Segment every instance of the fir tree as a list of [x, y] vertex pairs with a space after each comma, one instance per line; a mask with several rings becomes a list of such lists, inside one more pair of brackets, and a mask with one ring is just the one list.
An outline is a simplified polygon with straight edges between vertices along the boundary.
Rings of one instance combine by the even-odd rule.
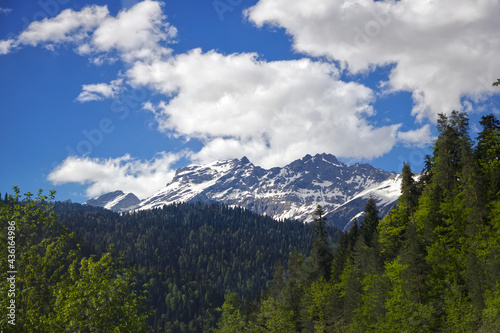
[[372, 240], [374, 240], [377, 227], [380, 221], [379, 217], [379, 213], [374, 199], [371, 195], [365, 207], [365, 215], [363, 219], [363, 223], [360, 229], [360, 235], [364, 238], [364, 243], [368, 246], [373, 246]]
[[319, 204], [314, 213], [315, 217], [314, 221], [313, 230], [315, 238], [311, 255], [312, 267], [311, 276], [313, 280], [322, 277], [327, 281], [330, 279], [332, 263], [332, 255], [330, 247], [327, 240], [326, 219], [322, 208]]

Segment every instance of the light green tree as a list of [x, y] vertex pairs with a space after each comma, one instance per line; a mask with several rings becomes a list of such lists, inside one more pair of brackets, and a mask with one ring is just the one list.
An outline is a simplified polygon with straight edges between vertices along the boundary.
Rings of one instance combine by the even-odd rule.
[[226, 295], [225, 300], [221, 308], [222, 314], [217, 326], [216, 333], [221, 333], [244, 332], [245, 330], [245, 322], [244, 317], [241, 310], [241, 303], [236, 293], [231, 293]]
[[[15, 224], [16, 286], [15, 300], [17, 309], [15, 327], [0, 319], [0, 330], [12, 332], [145, 332], [147, 313], [142, 308], [144, 301], [144, 296], [135, 291], [132, 271], [123, 268], [123, 263], [112, 259], [111, 254], [104, 254], [98, 262], [92, 257], [88, 259], [83, 257], [80, 250], [81, 246], [77, 236], [67, 228], [57, 222], [51, 203], [54, 199], [55, 192], [51, 191], [50, 196], [44, 196], [41, 189], [35, 199], [30, 192], [21, 200], [19, 188], [14, 187], [15, 194], [10, 198], [9, 203], [0, 207], [0, 244], [7, 244], [7, 232], [9, 223]], [[0, 303], [3, 310], [7, 304], [5, 302], [10, 301], [6, 294], [8, 289], [5, 274], [9, 270], [6, 247], [2, 247], [0, 258], [1, 279], [0, 284]]]

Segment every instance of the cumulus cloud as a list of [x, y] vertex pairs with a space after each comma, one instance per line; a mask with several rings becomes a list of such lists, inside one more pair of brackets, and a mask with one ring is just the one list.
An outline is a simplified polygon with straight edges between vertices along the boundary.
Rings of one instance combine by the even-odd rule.
[[116, 18], [112, 17], [107, 18], [98, 28], [94, 33], [92, 42], [95, 48], [101, 51], [119, 50], [127, 61], [132, 61], [136, 59], [149, 59], [158, 57], [166, 54], [170, 54], [171, 50], [160, 44], [164, 41], [170, 41], [176, 36], [177, 32], [176, 28], [165, 22], [166, 17], [162, 13], [160, 2], [148, 1], [144, 1], [135, 5], [129, 10], [120, 12]]
[[71, 9], [66, 9], [53, 18], [32, 22], [15, 40], [7, 41], [0, 41], [0, 54], [6, 54], [15, 48], [27, 45], [35, 46], [41, 45], [51, 49], [63, 43], [70, 43], [76, 45], [75, 50], [77, 54], [95, 56], [91, 59], [103, 59], [100, 54], [116, 51], [124, 61], [131, 62], [137, 60], [153, 59], [170, 54], [171, 50], [165, 46], [176, 36], [177, 30], [166, 22], [166, 18], [162, 13], [161, 4], [156, 1], [145, 0], [133, 6], [129, 9], [119, 12], [116, 17], [111, 16], [107, 7], [94, 5], [86, 7], [79, 11], [75, 11]]
[[2, 55], [10, 53], [12, 46], [13, 48], [14, 40], [10, 39], [8, 40], [1, 40], [0, 43], [0, 55]]
[[225, 55], [212, 51], [203, 53], [199, 48], [166, 60], [149, 63], [137, 62], [126, 74], [133, 85], [147, 85], [164, 95], [171, 96], [170, 100], [159, 105], [156, 115], [160, 130], [175, 135], [202, 140], [205, 147], [192, 158], [200, 162], [207, 162], [216, 159], [246, 155], [257, 164], [264, 166], [282, 165], [311, 152], [333, 152], [339, 156], [357, 158], [373, 158], [389, 152], [395, 143], [398, 125], [375, 127], [366, 118], [375, 114], [372, 105], [375, 96], [372, 90], [360, 84], [341, 81], [336, 67], [332, 64], [305, 59], [290, 61], [278, 61], [270, 62], [259, 60], [256, 54], [248, 53]]
[[85, 8], [80, 11], [74, 11], [70, 9], [64, 10], [60, 14], [53, 18], [32, 22], [19, 36], [17, 41], [20, 44], [35, 46], [41, 43], [56, 44], [67, 42], [77, 43], [89, 38], [88, 33], [99, 25], [109, 16], [109, 12], [106, 6], [97, 6], [93, 5]]
[[[14, 48], [26, 45], [53, 47], [63, 43], [74, 45], [75, 51], [99, 65], [121, 59], [127, 63], [127, 72], [111, 83], [84, 84], [77, 101], [83, 102], [116, 97], [125, 85], [150, 87], [153, 91], [163, 96], [163, 102], [146, 102], [141, 107], [153, 113], [159, 130], [171, 136], [189, 140], [194, 138], [204, 144], [200, 151], [180, 154], [161, 153], [150, 161], [140, 161], [128, 155], [113, 159], [93, 159], [89, 157], [68, 157], [48, 177], [55, 184], [74, 182], [88, 185], [87, 195], [94, 196], [119, 189], [144, 197], [161, 188], [174, 175], [171, 166], [183, 155], [195, 162], [204, 163], [219, 159], [247, 156], [255, 163], [264, 167], [284, 165], [307, 154], [326, 152], [348, 159], [371, 159], [389, 152], [395, 144], [418, 145], [430, 139], [429, 125], [405, 132], [400, 131], [401, 124], [377, 125], [370, 121], [377, 111], [373, 109], [376, 93], [360, 83], [342, 81], [340, 72], [346, 69], [353, 73], [369, 70], [374, 66], [394, 64], [389, 81], [385, 84], [386, 92], [408, 90], [413, 91], [416, 104], [413, 113], [423, 120], [437, 103], [431, 97], [439, 96], [445, 104], [457, 89], [452, 83], [442, 97], [424, 87], [431, 80], [431, 87], [438, 88], [449, 78], [427, 78], [428, 68], [408, 68], [427, 57], [427, 47], [414, 48], [407, 52], [395, 40], [393, 46], [385, 33], [390, 24], [403, 24], [396, 2], [374, 2], [370, 0], [291, 2], [262, 0], [246, 14], [257, 26], [267, 23], [284, 26], [293, 37], [295, 49], [306, 54], [325, 57], [320, 60], [303, 59], [283, 61], [264, 61], [255, 53], [224, 54], [214, 51], [203, 52], [200, 48], [174, 56], [168, 45], [176, 36], [177, 30], [168, 24], [159, 2], [144, 0], [112, 17], [105, 6], [91, 6], [78, 11], [67, 10], [53, 18], [33, 23], [14, 40], [0, 42], [0, 54], [12, 52]], [[362, 29], [374, 29], [375, 25], [365, 25], [366, 19], [380, 24], [380, 31], [368, 30], [369, 41]], [[431, 58], [430, 66], [438, 66], [443, 60], [439, 53]], [[441, 69], [436, 67], [433, 73], [442, 75]], [[396, 38], [398, 33], [390, 31], [390, 38]], [[413, 44], [424, 43], [419, 36]], [[332, 59], [340, 60], [341, 70], [336, 64]], [[410, 70], [417, 77], [408, 78]], [[359, 28], [350, 30], [352, 24]], [[484, 91], [477, 94], [479, 100]]]
[[308, 55], [325, 57], [338, 61], [352, 74], [371, 70], [377, 66], [394, 65], [386, 86], [392, 91], [411, 91], [414, 101], [413, 115], [420, 121], [426, 118], [435, 120], [436, 114], [462, 108], [461, 102], [463, 97], [479, 100], [486, 94], [492, 94], [491, 82], [500, 72], [500, 36], [498, 32], [500, 25], [500, 0], [460, 0], [420, 1], [406, 0], [394, 1], [352, 0], [313, 0], [309, 1], [289, 0], [262, 0], [245, 12], [249, 20], [260, 27], [266, 24], [285, 28], [292, 37], [295, 50]]
[[112, 81], [108, 84], [104, 83], [83, 85], [82, 91], [76, 99], [77, 101], [81, 102], [96, 101], [116, 97], [121, 90], [123, 82], [123, 79], [117, 79]]
[[48, 175], [48, 180], [57, 185], [68, 183], [76, 183], [87, 185], [86, 194], [90, 197], [95, 197], [105, 193], [120, 189], [126, 192], [132, 192], [140, 198], [144, 198], [154, 193], [164, 187], [167, 182], [172, 179], [175, 173], [171, 166], [186, 154], [184, 153], [167, 153], [163, 152], [158, 154], [152, 160], [142, 161], [133, 158], [127, 154], [121, 157], [115, 158], [102, 159], [86, 157], [75, 157], [71, 156], [66, 159]]
[[405, 132], [401, 132], [403, 131], [398, 132], [397, 137], [398, 141], [402, 143], [406, 146], [415, 147], [426, 147], [431, 143], [432, 139], [431, 130], [429, 125], [426, 125], [416, 130], [412, 130]]

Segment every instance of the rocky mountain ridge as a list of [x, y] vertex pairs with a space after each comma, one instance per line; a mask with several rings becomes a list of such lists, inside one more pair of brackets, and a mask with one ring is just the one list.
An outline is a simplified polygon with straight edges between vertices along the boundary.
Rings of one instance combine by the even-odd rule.
[[254, 165], [246, 158], [218, 161], [203, 165], [191, 165], [178, 169], [174, 177], [162, 190], [132, 206], [124, 207], [135, 200], [129, 198], [125, 204], [121, 201], [128, 196], [124, 194], [109, 196], [107, 202], [103, 196], [85, 202], [118, 211], [153, 209], [174, 203], [187, 202], [222, 203], [246, 208], [254, 212], [271, 216], [277, 219], [296, 219], [308, 222], [312, 221], [315, 208], [320, 204], [325, 211], [328, 222], [341, 229], [349, 228], [353, 219], [361, 217], [364, 207], [371, 195], [376, 200], [381, 216], [385, 215], [397, 200], [400, 194], [401, 175], [376, 168], [368, 164], [347, 165], [337, 160], [335, 156], [328, 154], [318, 154], [314, 156], [308, 155], [285, 166], [266, 169]]

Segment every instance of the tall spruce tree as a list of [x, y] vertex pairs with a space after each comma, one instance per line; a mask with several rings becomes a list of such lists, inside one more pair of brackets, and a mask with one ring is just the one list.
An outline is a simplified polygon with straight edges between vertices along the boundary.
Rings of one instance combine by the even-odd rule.
[[369, 246], [373, 246], [374, 244], [372, 241], [374, 240], [377, 228], [380, 221], [379, 214], [374, 197], [371, 195], [365, 207], [365, 215], [363, 219], [363, 222], [360, 228], [360, 233], [363, 238], [366, 245]]
[[327, 239], [326, 220], [322, 207], [318, 205], [314, 213], [315, 217], [314, 221], [313, 230], [315, 237], [313, 248], [311, 254], [312, 267], [311, 276], [314, 281], [317, 278], [323, 277], [326, 281], [330, 280], [332, 264], [332, 260], [333, 258], [331, 249]]
[[500, 121], [492, 114], [490, 114], [482, 117], [480, 122], [482, 129], [477, 138], [477, 145], [475, 151], [475, 157], [486, 182], [488, 184], [487, 193], [488, 199], [500, 199]]
[[444, 114], [439, 114], [437, 127], [439, 134], [438, 138], [435, 142], [434, 146], [433, 167], [433, 179], [444, 190], [451, 195], [452, 191], [457, 184], [458, 177], [462, 170], [463, 156], [463, 152], [466, 141], [471, 141], [468, 139], [469, 121], [468, 116], [464, 113], [453, 111], [449, 117]]

